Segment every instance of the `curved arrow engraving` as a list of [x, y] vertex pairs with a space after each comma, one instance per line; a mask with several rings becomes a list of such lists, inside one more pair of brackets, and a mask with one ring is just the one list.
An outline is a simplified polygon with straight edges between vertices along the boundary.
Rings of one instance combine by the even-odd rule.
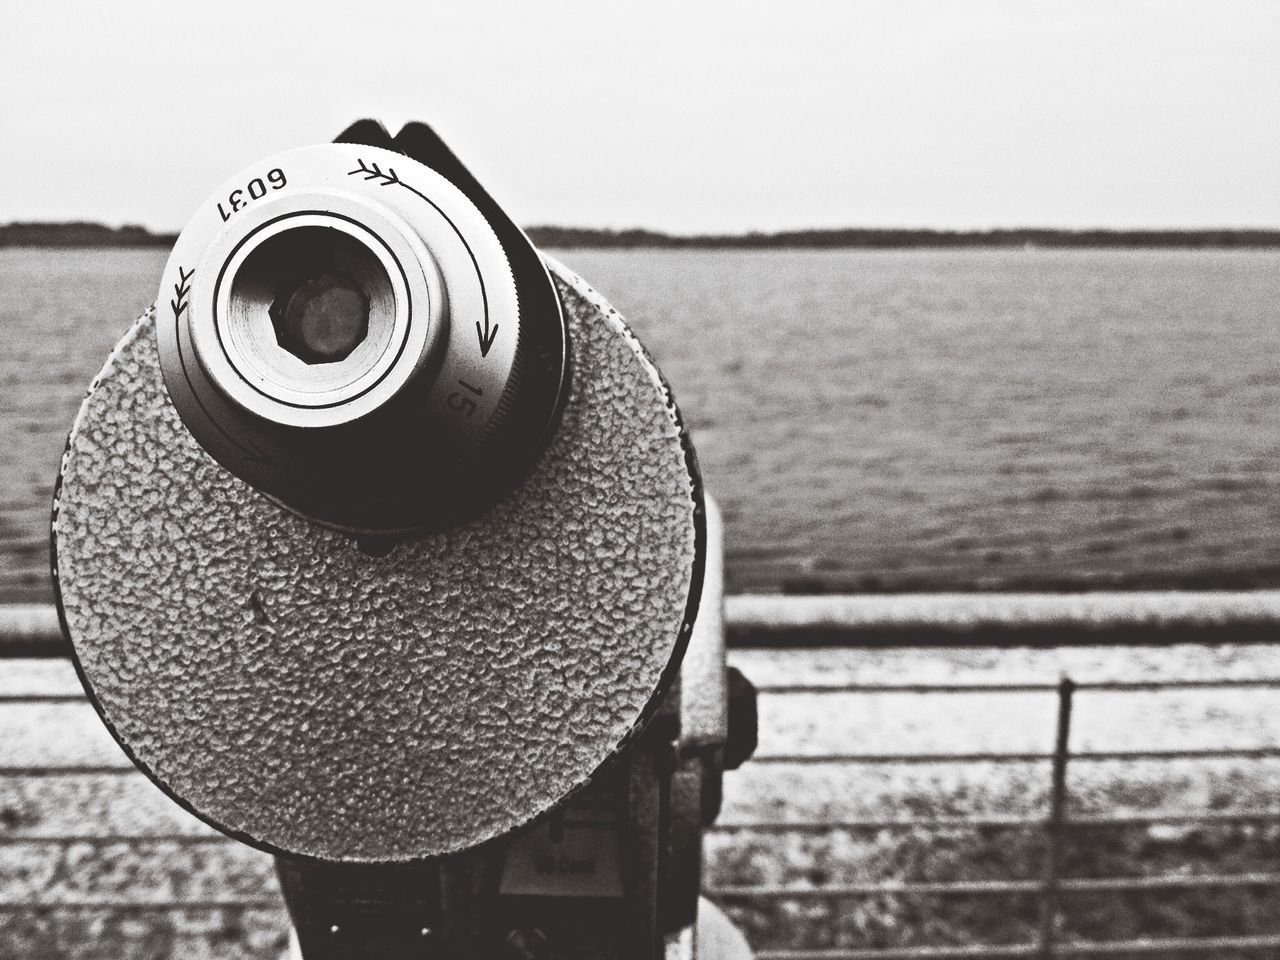
[[348, 176], [363, 175], [364, 180], [379, 180], [381, 187], [401, 183], [394, 169], [388, 167], [385, 173], [376, 162], [366, 163], [362, 158], [358, 158], [358, 168], [348, 172]]
[[268, 465], [273, 461], [251, 440], [239, 438], [228, 431], [212, 416], [202, 400], [189, 372], [186, 358], [183, 352], [180, 318], [189, 307], [190, 282], [194, 275], [195, 268], [185, 272], [179, 264], [178, 268], [179, 280], [174, 286], [175, 298], [170, 301], [174, 324], [179, 363], [191, 395], [207, 419], [248, 461]]
[[[465, 247], [479, 276], [479, 267], [474, 253], [454, 223], [440, 208], [423, 193], [404, 181], [400, 180], [393, 168], [389, 167], [384, 172], [376, 162], [367, 162], [362, 158], [357, 158], [357, 168], [348, 172], [347, 176], [359, 176], [366, 181], [379, 180], [381, 186], [400, 185], [429, 204], [447, 220]], [[490, 322], [487, 292], [481, 277], [481, 295], [484, 306], [484, 323], [476, 322], [476, 328], [482, 357], [486, 357], [493, 345], [500, 325]]]

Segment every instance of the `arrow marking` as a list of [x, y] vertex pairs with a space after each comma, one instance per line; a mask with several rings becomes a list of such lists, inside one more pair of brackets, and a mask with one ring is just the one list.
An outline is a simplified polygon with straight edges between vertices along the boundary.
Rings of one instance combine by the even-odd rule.
[[490, 326], [488, 315], [486, 311], [484, 326], [482, 330], [479, 320], [475, 324], [479, 340], [482, 357], [486, 356], [490, 349], [496, 336], [499, 326], [497, 323]]
[[224, 436], [231, 445], [241, 452], [248, 461], [268, 465], [272, 463], [271, 459], [251, 440], [239, 438], [228, 431], [212, 416], [200, 397], [189, 372], [186, 358], [183, 352], [180, 319], [189, 306], [187, 299], [190, 292], [190, 281], [194, 275], [195, 268], [185, 272], [179, 264], [179, 282], [174, 285], [175, 299], [169, 301], [173, 316], [180, 365], [192, 396], [208, 421]]
[[387, 167], [385, 173], [376, 162], [367, 162], [362, 158], [357, 158], [357, 168], [348, 172], [347, 176], [358, 176], [367, 181], [378, 180], [382, 186], [397, 184], [403, 187], [430, 205], [447, 221], [467, 250], [480, 283], [480, 289], [484, 312], [484, 323], [476, 322], [476, 328], [482, 357], [486, 357], [493, 345], [500, 325], [495, 323], [490, 324], [488, 296], [475, 254], [453, 220], [433, 201], [420, 191], [404, 181], [400, 180], [393, 168]]
[[366, 163], [362, 158], [358, 158], [358, 168], [348, 172], [348, 176], [363, 175], [364, 180], [379, 180], [381, 186], [389, 186], [395, 184], [402, 183], [393, 168], [388, 167], [385, 173], [376, 162]]

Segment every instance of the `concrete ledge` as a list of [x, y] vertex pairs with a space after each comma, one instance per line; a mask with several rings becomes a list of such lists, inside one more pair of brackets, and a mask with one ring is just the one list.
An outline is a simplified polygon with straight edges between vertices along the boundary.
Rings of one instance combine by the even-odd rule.
[[50, 604], [2, 604], [0, 608], [0, 658], [13, 657], [58, 657], [67, 655], [67, 644], [63, 636], [55, 607]]
[[727, 598], [727, 616], [732, 626], [782, 630], [825, 626], [849, 629], [930, 626], [948, 630], [972, 630], [994, 625], [1072, 625], [1085, 628], [1123, 623], [1133, 624], [1213, 626], [1248, 622], [1280, 624], [1280, 590], [1251, 591], [1161, 591], [1060, 594], [1034, 593], [946, 593], [936, 594], [796, 596], [776, 595], [741, 595]]
[[1280, 590], [1254, 591], [1165, 591], [1097, 592], [1069, 594], [1011, 593], [797, 596], [746, 595], [727, 598], [726, 611], [731, 646], [921, 645], [956, 644], [1055, 646], [1096, 643], [1265, 642], [1280, 639]]
[[[1061, 594], [1013, 593], [794, 596], [780, 595], [741, 595], [726, 597], [725, 618], [730, 647], [793, 647], [909, 645], [1064, 646], [1105, 643], [1149, 644], [1274, 642], [1280, 639], [1280, 590], [1251, 591], [1150, 591]], [[0, 657], [60, 657], [68, 654], [53, 605], [0, 605]]]

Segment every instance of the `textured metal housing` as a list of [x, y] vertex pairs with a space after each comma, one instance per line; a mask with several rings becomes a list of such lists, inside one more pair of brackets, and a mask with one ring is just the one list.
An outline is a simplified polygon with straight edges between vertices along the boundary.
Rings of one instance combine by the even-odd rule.
[[87, 396], [68, 441], [54, 506], [55, 577], [63, 620], [85, 686], [110, 729], [135, 762], [179, 802], [222, 830], [272, 851], [334, 860], [393, 861], [463, 850], [526, 823], [583, 785], [643, 724], [674, 677], [696, 613], [705, 546], [701, 493], [694, 456], [667, 387], [617, 313], [578, 278], [552, 264], [568, 323], [574, 375], [558, 432], [524, 483], [489, 512], [460, 528], [400, 542], [386, 557], [367, 556], [346, 536], [290, 515], [217, 465], [185, 431], [162, 386], [150, 313], [122, 339]]

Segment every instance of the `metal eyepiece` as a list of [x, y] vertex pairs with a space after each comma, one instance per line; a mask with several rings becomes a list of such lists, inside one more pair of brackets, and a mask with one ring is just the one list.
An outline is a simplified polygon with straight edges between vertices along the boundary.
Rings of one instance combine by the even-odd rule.
[[229, 281], [227, 327], [238, 352], [247, 340], [250, 357], [304, 389], [316, 384], [347, 383], [369, 369], [395, 343], [403, 340], [403, 329], [396, 337], [397, 299], [389, 271], [369, 246], [334, 225], [289, 228], [258, 243], [243, 259]]
[[[210, 309], [192, 321], [196, 356], [220, 390], [246, 410], [274, 423], [302, 427], [331, 426], [362, 418], [392, 398], [419, 369], [447, 321], [443, 289], [433, 260], [423, 247], [402, 236], [398, 251], [372, 230], [381, 227], [387, 237], [394, 226], [370, 209], [361, 211], [368, 225], [327, 213], [282, 213], [252, 227], [226, 259], [208, 294]], [[314, 205], [334, 204], [335, 197], [317, 197]]]
[[[341, 143], [293, 150], [245, 170], [207, 200], [181, 235], [166, 267], [157, 314], [157, 336], [165, 384], [186, 427], [220, 464], [286, 507], [320, 523], [357, 532], [383, 533], [448, 527], [509, 488], [540, 449], [563, 393], [567, 358], [558, 298], [536, 252], [482, 193], [489, 215], [447, 177], [406, 155], [374, 145]], [[536, 259], [541, 276], [512, 270], [512, 254], [521, 264]]]

